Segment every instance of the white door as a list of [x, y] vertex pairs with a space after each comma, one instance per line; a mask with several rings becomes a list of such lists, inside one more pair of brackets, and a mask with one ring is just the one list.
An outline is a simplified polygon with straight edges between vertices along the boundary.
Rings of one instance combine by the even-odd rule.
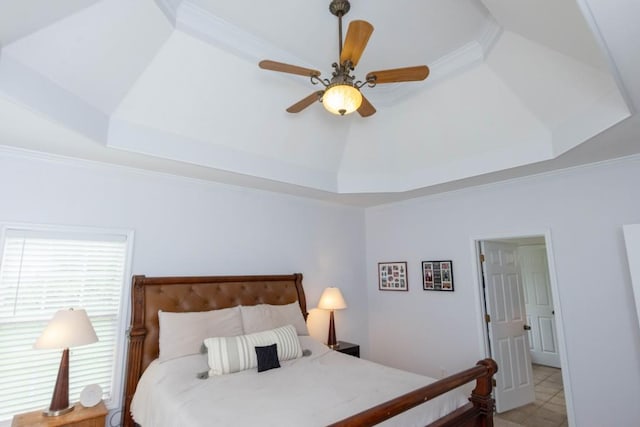
[[632, 288], [635, 295], [636, 308], [639, 322], [640, 322], [640, 224], [633, 224], [629, 225], [624, 225], [623, 229], [627, 253], [627, 258], [632, 280]]
[[530, 349], [532, 362], [539, 364], [561, 368], [557, 340], [554, 307], [551, 292], [549, 275], [545, 245], [518, 246], [518, 253], [523, 282], [527, 322], [531, 327], [529, 334]]
[[488, 319], [488, 327], [491, 355], [498, 364], [495, 392], [496, 406], [498, 412], [503, 412], [535, 401], [534, 386], [528, 339], [523, 290], [517, 262], [517, 245], [493, 242], [481, 242], [481, 251], [484, 256], [483, 269]]

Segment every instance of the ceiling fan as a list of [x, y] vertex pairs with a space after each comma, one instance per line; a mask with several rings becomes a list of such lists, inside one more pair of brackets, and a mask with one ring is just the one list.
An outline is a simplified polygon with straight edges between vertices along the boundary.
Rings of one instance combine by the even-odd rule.
[[373, 115], [376, 111], [372, 104], [363, 96], [360, 90], [364, 85], [373, 87], [378, 84], [425, 80], [429, 73], [429, 68], [424, 65], [369, 72], [366, 76], [364, 81], [357, 80], [352, 73], [357, 65], [371, 35], [374, 27], [368, 22], [361, 20], [354, 20], [349, 25], [346, 37], [343, 46], [342, 27], [342, 18], [350, 9], [350, 2], [346, 0], [332, 0], [329, 7], [330, 12], [338, 17], [339, 25], [338, 31], [339, 41], [339, 62], [331, 64], [334, 69], [331, 79], [320, 78], [321, 72], [316, 70], [269, 60], [260, 61], [259, 68], [310, 77], [312, 85], [321, 84], [324, 88], [313, 93], [287, 108], [288, 113], [298, 113], [316, 101], [320, 101], [326, 109], [332, 113], [342, 115], [349, 114], [356, 111], [364, 118]]

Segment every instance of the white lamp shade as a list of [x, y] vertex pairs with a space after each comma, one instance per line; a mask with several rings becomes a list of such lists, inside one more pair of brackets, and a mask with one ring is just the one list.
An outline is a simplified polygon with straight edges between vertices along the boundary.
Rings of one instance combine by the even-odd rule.
[[54, 316], [35, 343], [33, 348], [40, 349], [64, 349], [93, 343], [98, 341], [95, 331], [84, 309], [66, 309], [57, 311]]
[[335, 287], [327, 287], [323, 292], [317, 307], [320, 309], [334, 310], [343, 309], [347, 308], [347, 305], [339, 288]]

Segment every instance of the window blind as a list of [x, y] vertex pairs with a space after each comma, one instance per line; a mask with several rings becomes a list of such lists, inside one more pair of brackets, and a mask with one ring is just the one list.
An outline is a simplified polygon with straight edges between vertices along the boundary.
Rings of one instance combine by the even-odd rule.
[[127, 235], [77, 233], [5, 228], [0, 265], [0, 422], [11, 419], [14, 414], [49, 406], [61, 357], [61, 350], [33, 350], [34, 342], [57, 310], [73, 307], [86, 309], [99, 340], [97, 343], [70, 349], [69, 402], [77, 402], [81, 390], [88, 384], [99, 384], [104, 392], [103, 399], [109, 399], [114, 389], [114, 368], [116, 363], [120, 309], [127, 255]]

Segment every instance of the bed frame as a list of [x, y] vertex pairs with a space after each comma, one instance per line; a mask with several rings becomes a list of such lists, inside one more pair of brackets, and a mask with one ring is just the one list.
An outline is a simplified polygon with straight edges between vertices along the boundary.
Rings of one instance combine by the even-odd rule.
[[[133, 276], [132, 284], [132, 305], [131, 326], [128, 333], [129, 339], [122, 426], [127, 427], [135, 426], [130, 413], [130, 404], [138, 382], [145, 369], [159, 355], [159, 335], [158, 310], [178, 312], [205, 311], [243, 305], [267, 304], [280, 305], [298, 302], [305, 320], [308, 316], [301, 273], [289, 275], [245, 276], [164, 277]], [[381, 422], [457, 387], [475, 380], [476, 385], [467, 404], [433, 423], [429, 427], [469, 426], [484, 427], [493, 427], [494, 401], [491, 396], [493, 376], [497, 370], [496, 363], [489, 358], [478, 362], [476, 366], [413, 391], [337, 422], [331, 426], [370, 426]]]

